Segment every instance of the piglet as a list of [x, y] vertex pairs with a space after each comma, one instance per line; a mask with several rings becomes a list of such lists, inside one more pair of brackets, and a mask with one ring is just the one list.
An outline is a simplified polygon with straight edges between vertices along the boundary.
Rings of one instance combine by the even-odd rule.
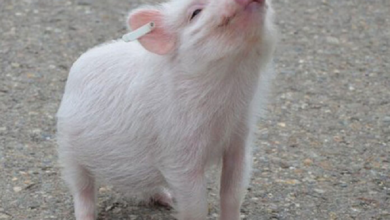
[[63, 177], [69, 187], [74, 199], [76, 220], [96, 220], [96, 190], [98, 182], [112, 185], [119, 191], [144, 198], [152, 198], [176, 208], [178, 220], [206, 220], [208, 212], [205, 172], [211, 165], [222, 164], [220, 184], [221, 220], [240, 220], [240, 207], [250, 180], [252, 139], [258, 110], [264, 108], [267, 91], [272, 77], [272, 60], [276, 39], [276, 32], [273, 22], [273, 12], [270, 0], [172, 0], [157, 6], [142, 7], [131, 12], [127, 21], [130, 28], [135, 30], [153, 21], [154, 29], [134, 42], [127, 43], [119, 40], [93, 48], [81, 56], [71, 68], [61, 105], [57, 114], [58, 141], [60, 162], [63, 167]]

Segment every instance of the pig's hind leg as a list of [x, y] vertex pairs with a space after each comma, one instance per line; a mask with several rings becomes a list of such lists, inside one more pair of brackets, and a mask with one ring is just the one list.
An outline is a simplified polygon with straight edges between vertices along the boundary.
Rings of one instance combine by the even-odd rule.
[[64, 168], [63, 177], [71, 191], [73, 195], [76, 220], [96, 220], [96, 209], [95, 205], [96, 195], [95, 181], [91, 174], [83, 167], [76, 163], [67, 163]]

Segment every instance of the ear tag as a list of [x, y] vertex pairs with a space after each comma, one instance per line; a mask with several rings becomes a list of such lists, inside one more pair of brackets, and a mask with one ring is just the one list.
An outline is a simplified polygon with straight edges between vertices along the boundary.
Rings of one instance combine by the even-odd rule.
[[126, 42], [128, 42], [136, 40], [144, 36], [149, 33], [155, 28], [155, 23], [153, 22], [151, 22], [127, 34], [123, 35], [122, 40]]

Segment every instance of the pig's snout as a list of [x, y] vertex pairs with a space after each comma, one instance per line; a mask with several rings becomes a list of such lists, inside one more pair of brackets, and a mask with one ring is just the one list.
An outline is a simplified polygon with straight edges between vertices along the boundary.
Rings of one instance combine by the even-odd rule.
[[266, 0], [235, 0], [237, 4], [242, 5], [240, 6], [246, 7], [253, 3], [255, 4], [259, 4], [261, 6], [265, 5]]

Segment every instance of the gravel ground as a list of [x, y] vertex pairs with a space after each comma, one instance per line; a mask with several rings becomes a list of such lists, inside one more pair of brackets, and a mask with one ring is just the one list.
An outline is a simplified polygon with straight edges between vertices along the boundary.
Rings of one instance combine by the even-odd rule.
[[[274, 0], [281, 32], [281, 39], [276, 62], [278, 75], [267, 118], [259, 125], [252, 184], [242, 209], [244, 219], [252, 220], [285, 219], [379, 219], [390, 219], [390, 37], [390, 1], [386, 0]], [[141, 1], [66, 0], [61, 1], [25, 0], [0, 0], [0, 214], [0, 219], [73, 219], [73, 211], [71, 198], [60, 176], [56, 153], [54, 115], [58, 107], [70, 67], [80, 54], [92, 46], [119, 37], [126, 32], [124, 19], [128, 10], [139, 5]], [[139, 206], [113, 192], [108, 186], [99, 189], [99, 219], [172, 219], [168, 210], [156, 207]], [[217, 190], [210, 186], [210, 219], [216, 219], [218, 211]]]

